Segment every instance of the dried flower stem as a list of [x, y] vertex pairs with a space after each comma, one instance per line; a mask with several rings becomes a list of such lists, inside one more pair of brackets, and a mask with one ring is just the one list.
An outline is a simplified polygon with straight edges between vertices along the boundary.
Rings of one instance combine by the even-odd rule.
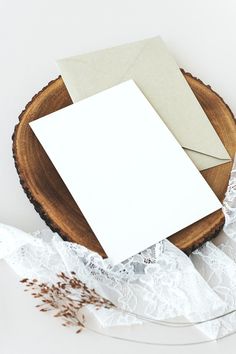
[[32, 296], [41, 300], [40, 304], [35, 306], [43, 312], [47, 312], [53, 310], [57, 312], [53, 316], [63, 318], [62, 326], [76, 326], [78, 329], [76, 333], [79, 333], [84, 327], [84, 323], [85, 319], [81, 309], [88, 305], [92, 305], [97, 309], [104, 308], [108, 309], [116, 307], [113, 303], [97, 294], [95, 290], [87, 287], [86, 284], [79, 280], [76, 276], [75, 272], [71, 272], [70, 276], [68, 276], [62, 272], [57, 275], [59, 281], [55, 284], [40, 283], [37, 279], [30, 280], [27, 278], [21, 280], [21, 283], [25, 284], [26, 288], [25, 291], [31, 291]]

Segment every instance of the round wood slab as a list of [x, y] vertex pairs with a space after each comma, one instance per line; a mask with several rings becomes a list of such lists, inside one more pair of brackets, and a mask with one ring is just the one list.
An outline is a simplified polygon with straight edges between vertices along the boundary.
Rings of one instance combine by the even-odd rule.
[[[104, 251], [53, 165], [30, 128], [28, 123], [71, 104], [71, 100], [61, 77], [50, 82], [47, 86], [34, 96], [20, 116], [13, 135], [13, 154], [22, 187], [38, 212], [52, 230], [57, 232], [65, 239], [76, 242], [87, 247], [103, 256], [106, 256]], [[236, 150], [236, 125], [232, 112], [219, 95], [212, 90], [210, 86], [204, 85], [202, 81], [183, 71], [186, 79], [232, 158]], [[219, 210], [171, 236], [169, 240], [182, 250], [188, 254], [206, 241], [214, 237], [224, 224], [224, 214]], [[232, 165], [232, 161], [204, 171], [201, 173], [222, 202], [226, 191]]]

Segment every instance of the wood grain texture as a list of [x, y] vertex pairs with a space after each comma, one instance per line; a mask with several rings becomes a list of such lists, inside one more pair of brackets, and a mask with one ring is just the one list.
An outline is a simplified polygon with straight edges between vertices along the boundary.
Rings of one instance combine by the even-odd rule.
[[[51, 81], [48, 85], [32, 98], [20, 116], [13, 135], [13, 155], [22, 187], [38, 212], [52, 230], [57, 232], [65, 239], [79, 243], [100, 254], [106, 256], [104, 251], [80, 210], [48, 157], [30, 128], [28, 123], [71, 104], [71, 100], [61, 77]], [[232, 158], [233, 158], [236, 150], [236, 125], [232, 112], [219, 95], [213, 91], [209, 85], [205, 85], [202, 81], [183, 71], [186, 79]], [[206, 217], [171, 236], [169, 240], [182, 250], [188, 254], [206, 241], [214, 237], [224, 224], [224, 216], [221, 210]], [[202, 174], [221, 201], [223, 200], [227, 187], [232, 165], [232, 161], [225, 164], [203, 171]]]

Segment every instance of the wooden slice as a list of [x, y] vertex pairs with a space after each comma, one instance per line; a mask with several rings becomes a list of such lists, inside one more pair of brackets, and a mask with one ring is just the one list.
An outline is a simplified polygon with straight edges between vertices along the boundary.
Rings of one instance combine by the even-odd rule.
[[[69, 192], [59, 175], [30, 128], [28, 123], [71, 104], [71, 100], [61, 77], [50, 82], [47, 86], [34, 96], [20, 116], [13, 135], [13, 154], [20, 181], [25, 192], [37, 211], [51, 229], [57, 232], [65, 239], [79, 243], [100, 254], [106, 256], [96, 237]], [[232, 113], [221, 97], [208, 86], [188, 73], [183, 72], [186, 79], [232, 158], [236, 150], [236, 124]], [[221, 210], [212, 214], [171, 236], [169, 240], [186, 253], [190, 252], [206, 241], [214, 237], [224, 224], [224, 216]], [[222, 202], [226, 191], [232, 165], [232, 161], [204, 171], [201, 173]]]

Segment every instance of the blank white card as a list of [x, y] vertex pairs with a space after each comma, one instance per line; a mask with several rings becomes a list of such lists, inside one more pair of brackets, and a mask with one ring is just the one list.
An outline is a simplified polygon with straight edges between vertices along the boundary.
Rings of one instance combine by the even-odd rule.
[[207, 215], [221, 208], [221, 204], [202, 176], [150, 104], [132, 80], [129, 80], [33, 122], [30, 125], [67, 186], [71, 194], [79, 206], [85, 217], [113, 264], [120, 262], [178, 231]]

